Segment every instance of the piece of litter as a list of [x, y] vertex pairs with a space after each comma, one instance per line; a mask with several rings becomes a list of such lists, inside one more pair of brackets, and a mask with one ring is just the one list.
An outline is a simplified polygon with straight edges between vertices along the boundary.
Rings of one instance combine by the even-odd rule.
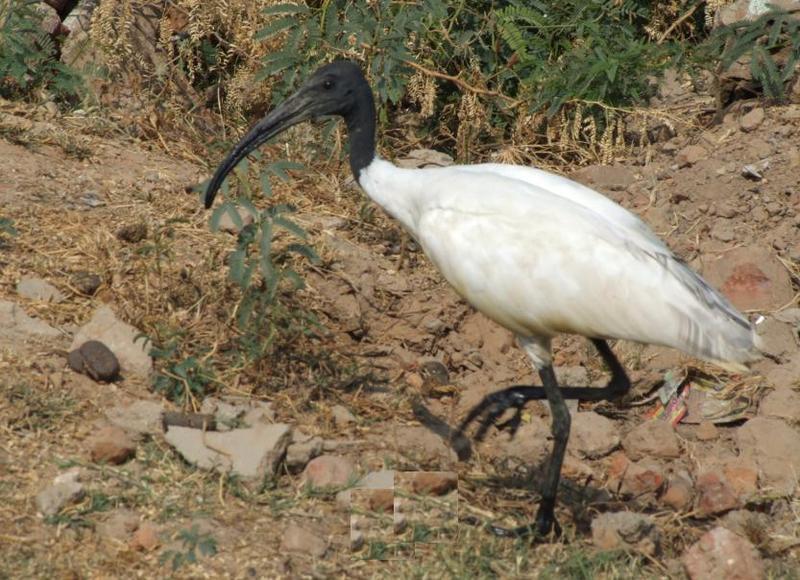
[[742, 169], [741, 174], [746, 178], [754, 180], [759, 181], [763, 179], [763, 177], [759, 171], [752, 165], [745, 165]]
[[738, 393], [741, 385], [735, 384], [724, 384], [715, 379], [704, 375], [695, 369], [681, 375], [670, 371], [665, 374], [664, 383], [658, 390], [656, 396], [650, 397], [651, 401], [657, 399], [656, 405], [647, 415], [650, 419], [666, 421], [675, 427], [678, 423], [695, 424], [706, 422], [721, 424], [733, 422], [746, 417], [750, 406], [750, 400]]

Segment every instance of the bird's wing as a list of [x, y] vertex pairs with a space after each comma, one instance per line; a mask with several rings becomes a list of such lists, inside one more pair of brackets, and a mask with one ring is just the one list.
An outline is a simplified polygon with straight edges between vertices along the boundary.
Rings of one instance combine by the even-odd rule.
[[569, 200], [587, 209], [626, 230], [628, 236], [640, 246], [657, 251], [669, 251], [665, 245], [639, 217], [598, 192], [584, 185], [565, 177], [535, 168], [516, 165], [499, 164], [459, 165], [459, 170], [475, 173], [491, 173], [511, 179], [518, 180], [562, 198]]
[[713, 362], [741, 362], [752, 359], [753, 334], [749, 323], [720, 295], [671, 255], [663, 244], [640, 243], [640, 237], [620, 223], [575, 202], [529, 184], [495, 174], [453, 170], [428, 180], [416, 230], [421, 245], [449, 282], [478, 309], [518, 334], [551, 336], [562, 332], [597, 337], [614, 337], [675, 347]]

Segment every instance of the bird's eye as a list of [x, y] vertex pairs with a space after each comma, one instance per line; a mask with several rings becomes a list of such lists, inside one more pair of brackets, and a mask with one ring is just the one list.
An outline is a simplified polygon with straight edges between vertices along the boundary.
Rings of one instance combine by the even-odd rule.
[[333, 81], [329, 80], [325, 80], [323, 83], [323, 85], [324, 89], [328, 90], [332, 89], [334, 84]]

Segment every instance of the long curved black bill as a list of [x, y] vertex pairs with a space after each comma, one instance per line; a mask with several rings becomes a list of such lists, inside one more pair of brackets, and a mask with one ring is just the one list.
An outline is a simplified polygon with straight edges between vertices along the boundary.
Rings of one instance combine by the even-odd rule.
[[311, 102], [302, 92], [299, 91], [288, 98], [254, 126], [234, 147], [218, 167], [207, 188], [204, 203], [206, 209], [210, 208], [219, 189], [226, 176], [252, 151], [270, 139], [296, 124], [303, 121], [312, 116], [309, 106]]

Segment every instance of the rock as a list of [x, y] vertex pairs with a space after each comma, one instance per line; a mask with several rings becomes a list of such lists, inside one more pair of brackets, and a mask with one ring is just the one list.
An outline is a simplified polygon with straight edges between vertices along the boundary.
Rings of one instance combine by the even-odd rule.
[[235, 427], [246, 426], [253, 426], [258, 423], [271, 424], [275, 419], [275, 413], [270, 402], [241, 397], [227, 397], [222, 399], [215, 397], [207, 397], [203, 402], [201, 408], [201, 414], [213, 415], [217, 425], [217, 429], [221, 431], [227, 431]]
[[629, 168], [622, 166], [592, 165], [578, 170], [571, 175], [571, 178], [587, 185], [610, 191], [624, 191], [636, 181], [635, 175]]
[[395, 471], [391, 470], [381, 470], [369, 473], [360, 480], [353, 488], [340, 491], [336, 497], [337, 506], [341, 509], [346, 510], [350, 508], [351, 504], [352, 492], [354, 489], [385, 490], [394, 490], [395, 484]]
[[725, 477], [734, 491], [738, 496], [741, 502], [745, 502], [757, 492], [758, 472], [755, 462], [749, 459], [740, 458], [735, 460], [731, 460], [723, 464], [722, 472]]
[[122, 405], [116, 406], [106, 412], [106, 418], [113, 424], [131, 433], [153, 435], [162, 432], [162, 417], [164, 410], [163, 404], [157, 402], [144, 400], [138, 400], [129, 405]]
[[281, 543], [281, 550], [287, 552], [305, 553], [315, 557], [323, 557], [327, 550], [327, 542], [321, 537], [314, 532], [300, 526], [291, 521], [284, 531]]
[[335, 424], [339, 427], [343, 427], [355, 422], [356, 418], [351, 411], [341, 405], [335, 405], [331, 408], [331, 412]]
[[[456, 452], [439, 436], [425, 427], [419, 426], [398, 426], [393, 429], [394, 442], [398, 450], [404, 454], [413, 458], [421, 463], [437, 463], [438, 467], [446, 468], [457, 460]], [[519, 439], [521, 433], [516, 435]]]
[[701, 441], [710, 441], [718, 438], [719, 434], [719, 429], [712, 422], [706, 421], [702, 421], [698, 426], [695, 432], [697, 439]]
[[218, 229], [224, 232], [232, 234], [238, 234], [240, 230], [254, 223], [254, 216], [249, 211], [242, 207], [237, 207], [236, 211], [241, 222], [241, 228], [236, 222], [233, 217], [231, 217], [230, 211], [225, 211], [221, 216], [219, 220]]
[[66, 505], [82, 498], [84, 494], [83, 484], [79, 481], [81, 473], [79, 468], [73, 468], [61, 474], [54, 479], [54, 483], [36, 496], [36, 504], [39, 512], [45, 516], [51, 516], [55, 515]]
[[295, 428], [292, 435], [292, 441], [287, 448], [285, 463], [290, 472], [296, 473], [304, 469], [310, 460], [322, 454], [324, 442], [321, 437], [308, 435]]
[[796, 11], [797, 7], [797, 0], [775, 0], [768, 2], [763, 2], [755, 0], [735, 0], [735, 1], [718, 9], [715, 16], [714, 23], [715, 28], [723, 26], [727, 26], [749, 20], [755, 20], [773, 7], [773, 6], [779, 10]]
[[583, 457], [593, 459], [602, 457], [612, 452], [620, 443], [617, 426], [613, 421], [599, 414], [591, 412], [580, 412], [573, 415], [571, 435], [569, 442], [569, 448], [575, 450]]
[[96, 381], [107, 382], [112, 382], [118, 377], [120, 370], [120, 363], [112, 351], [104, 344], [95, 340], [91, 340], [84, 343], [77, 349], [70, 352], [68, 356], [68, 364], [75, 371], [89, 376]]
[[76, 70], [97, 62], [100, 57], [100, 49], [94, 45], [89, 37], [90, 25], [92, 13], [99, 3], [95, 0], [79, 0], [77, 4], [65, 18], [63, 24], [70, 32], [61, 47], [61, 60]]
[[125, 225], [118, 229], [115, 236], [122, 241], [130, 243], [138, 243], [147, 237], [148, 231], [147, 224], [140, 222], [138, 223]]
[[598, 515], [592, 522], [591, 526], [592, 532], [592, 540], [595, 546], [602, 550], [632, 549], [651, 556], [656, 554], [659, 549], [659, 533], [653, 521], [648, 516], [632, 512], [610, 512]]
[[70, 348], [73, 350], [88, 341], [95, 340], [103, 343], [116, 355], [123, 370], [146, 378], [152, 370], [152, 360], [149, 354], [149, 347], [139, 331], [135, 328], [119, 320], [109, 306], [102, 306], [96, 310], [91, 320], [76, 333]]
[[714, 260], [703, 263], [703, 275], [711, 285], [721, 290], [739, 310], [774, 310], [788, 303], [793, 297], [792, 284], [786, 269], [775, 257], [771, 251], [757, 246], [745, 246], [732, 249]]
[[130, 537], [139, 526], [139, 515], [130, 510], [124, 509], [118, 509], [108, 514], [105, 519], [96, 526], [97, 533], [102, 538], [114, 542], [123, 543], [127, 543]]
[[625, 470], [620, 487], [620, 492], [624, 495], [639, 498], [651, 494], [655, 494], [662, 489], [665, 481], [665, 477], [663, 469], [659, 464], [649, 461], [641, 461], [634, 463], [630, 463]]
[[130, 541], [129, 545], [132, 550], [149, 552], [154, 550], [159, 546], [160, 542], [158, 532], [158, 528], [154, 523], [148, 522], [143, 522], [134, 533]]
[[676, 156], [676, 160], [679, 167], [680, 168], [691, 166], [706, 158], [708, 154], [704, 148], [698, 145], [689, 145], [679, 151]]
[[759, 416], [768, 417], [776, 417], [792, 421], [796, 421], [800, 416], [800, 393], [794, 389], [786, 388], [780, 388], [769, 393], [760, 403], [758, 412]]
[[277, 423], [271, 425], [257, 424], [249, 428], [236, 429], [226, 432], [205, 432], [201, 430], [174, 426], [170, 427], [165, 435], [166, 440], [189, 462], [205, 469], [214, 469], [223, 473], [233, 473], [245, 478], [261, 480], [267, 475], [274, 475], [291, 439], [291, 426]]
[[21, 296], [25, 298], [47, 302], [60, 303], [66, 298], [61, 292], [47, 281], [37, 278], [22, 278], [17, 285], [17, 293]]
[[77, 271], [71, 277], [71, 283], [73, 287], [83, 294], [89, 296], [93, 296], [101, 285], [102, 284], [102, 280], [100, 276], [96, 274], [84, 271]]
[[667, 489], [660, 499], [663, 503], [671, 507], [678, 512], [686, 509], [691, 505], [693, 493], [692, 484], [686, 477], [680, 476], [676, 476], [670, 479]]
[[705, 517], [726, 512], [741, 506], [738, 496], [725, 477], [716, 472], [706, 472], [698, 477], [696, 484], [698, 495], [696, 510], [699, 516]]
[[681, 453], [679, 442], [672, 426], [665, 421], [651, 420], [638, 425], [624, 437], [622, 444], [628, 456], [634, 460], [644, 457], [669, 458], [678, 458]]
[[453, 164], [454, 160], [451, 156], [445, 153], [429, 149], [415, 149], [408, 153], [408, 155], [404, 158], [396, 160], [397, 166], [405, 168], [419, 168], [433, 166], [445, 167]]
[[687, 574], [691, 580], [757, 580], [765, 577], [763, 564], [755, 548], [750, 542], [725, 528], [718, 526], [702, 536], [699, 541], [687, 550], [682, 559]]
[[136, 442], [130, 437], [126, 431], [116, 426], [108, 426], [102, 428], [87, 439], [87, 446], [91, 461], [98, 463], [102, 462], [117, 465], [125, 462], [135, 456], [136, 450]]
[[351, 483], [351, 479], [355, 474], [355, 468], [351, 460], [345, 457], [330, 455], [322, 455], [311, 460], [304, 470], [302, 479], [303, 483], [318, 488], [332, 486], [344, 486]]
[[242, 422], [248, 426], [254, 426], [259, 423], [264, 424], [272, 424], [275, 420], [275, 413], [272, 407], [272, 403], [264, 401], [249, 401], [249, 408], [242, 417]]
[[763, 108], [759, 107], [755, 107], [740, 118], [740, 129], [744, 132], [751, 132], [758, 128], [763, 122], [765, 118], [765, 112]]
[[437, 471], [420, 471], [416, 472], [402, 472], [402, 481], [409, 485], [410, 489], [405, 491], [421, 495], [443, 495], [457, 488], [458, 482], [458, 477], [455, 472]]
[[54, 328], [42, 321], [28, 316], [15, 302], [4, 301], [0, 300], [0, 334], [5, 337], [11, 340], [23, 340], [28, 337], [32, 336], [49, 337], [55, 337], [60, 336], [60, 332]]
[[794, 326], [777, 321], [774, 317], [767, 316], [756, 328], [758, 334], [761, 338], [761, 350], [775, 360], [782, 360], [787, 356], [797, 351], [797, 330]]
[[770, 488], [780, 494], [790, 495], [795, 491], [797, 480], [797, 473], [800, 473], [800, 433], [779, 419], [755, 417], [736, 431], [736, 441], [741, 456], [753, 460], [758, 468], [760, 482], [762, 487]]

